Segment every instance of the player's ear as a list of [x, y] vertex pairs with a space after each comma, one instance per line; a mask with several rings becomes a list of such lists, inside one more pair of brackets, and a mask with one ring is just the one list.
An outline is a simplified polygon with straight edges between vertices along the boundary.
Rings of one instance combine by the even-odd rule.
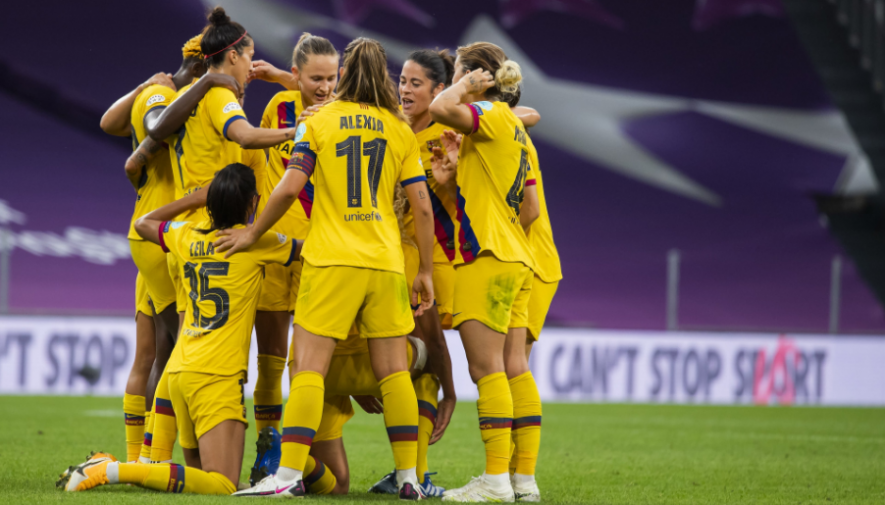
[[344, 78], [345, 73], [345, 68], [342, 66], [339, 70], [339, 80]]
[[439, 83], [433, 90], [431, 95], [431, 99], [435, 98], [437, 95], [445, 89], [445, 84], [443, 83]]

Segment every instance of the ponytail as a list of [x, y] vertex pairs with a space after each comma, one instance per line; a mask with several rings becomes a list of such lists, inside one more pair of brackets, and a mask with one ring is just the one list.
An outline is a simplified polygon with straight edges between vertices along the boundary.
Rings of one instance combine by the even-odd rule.
[[502, 94], [512, 93], [518, 89], [518, 84], [522, 79], [520, 67], [517, 63], [507, 58], [503, 50], [495, 44], [484, 42], [478, 42], [465, 46], [459, 47], [457, 51], [462, 66], [469, 72], [480, 68], [489, 72], [494, 76], [495, 86], [485, 91], [486, 98], [500, 98]]
[[252, 44], [252, 40], [240, 23], [233, 22], [222, 7], [215, 7], [207, 16], [208, 24], [202, 31], [201, 50], [209, 66], [216, 67], [223, 63], [227, 50], [235, 50], [238, 54], [242, 54], [245, 48]]

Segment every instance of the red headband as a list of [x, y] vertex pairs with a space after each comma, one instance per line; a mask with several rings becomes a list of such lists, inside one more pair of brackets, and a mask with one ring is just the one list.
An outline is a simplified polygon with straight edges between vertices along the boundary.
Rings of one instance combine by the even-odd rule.
[[249, 32], [245, 31], [244, 32], [237, 40], [220, 50], [214, 53], [207, 55], [204, 56], [204, 59], [207, 59], [213, 56], [221, 53], [234, 46], [240, 42], [247, 34]]

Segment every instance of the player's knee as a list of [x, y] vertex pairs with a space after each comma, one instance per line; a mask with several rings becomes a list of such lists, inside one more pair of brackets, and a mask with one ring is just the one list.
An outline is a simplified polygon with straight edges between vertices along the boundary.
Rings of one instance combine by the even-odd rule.
[[330, 494], [337, 495], [344, 495], [348, 494], [350, 482], [349, 481], [349, 473], [341, 476], [336, 476], [337, 481], [335, 486]]

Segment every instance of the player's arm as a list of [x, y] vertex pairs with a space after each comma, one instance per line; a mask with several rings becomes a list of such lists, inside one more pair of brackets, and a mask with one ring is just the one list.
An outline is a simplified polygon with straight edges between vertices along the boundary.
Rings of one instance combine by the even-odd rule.
[[526, 182], [523, 201], [520, 206], [520, 222], [526, 234], [530, 226], [540, 215], [540, 203], [534, 178]]
[[433, 120], [467, 134], [472, 133], [475, 129], [477, 121], [476, 113], [468, 106], [463, 106], [467, 101], [468, 95], [477, 95], [494, 86], [494, 79], [489, 72], [481, 69], [476, 69], [463, 77], [456, 83], [438, 94], [429, 107], [430, 114]]
[[142, 171], [150, 160], [152, 160], [156, 155], [162, 151], [162, 144], [149, 137], [147, 137], [129, 157], [126, 161], [124, 167], [125, 173], [127, 178], [132, 185], [137, 190]]
[[100, 126], [102, 130], [109, 134], [117, 136], [129, 136], [131, 132], [131, 109], [138, 95], [149, 86], [156, 84], [166, 86], [174, 90], [175, 86], [169, 74], [163, 73], [157, 73], [148, 80], [117, 100], [103, 115], [100, 121]]
[[137, 219], [135, 223], [135, 230], [143, 239], [159, 245], [161, 244], [160, 231], [160, 227], [162, 223], [173, 219], [177, 216], [183, 213], [205, 206], [208, 187], [208, 185], [180, 199], [163, 206]]
[[457, 201], [457, 188], [456, 179], [459, 150], [463, 136], [450, 130], [445, 130], [440, 137], [440, 141], [445, 149], [445, 153], [440, 147], [434, 147], [432, 151], [431, 166], [434, 178], [446, 191], [452, 201]]
[[300, 88], [298, 81], [292, 73], [277, 68], [273, 65], [263, 60], [256, 60], [252, 62], [252, 68], [249, 77], [250, 81], [256, 79], [279, 84], [288, 90], [299, 90]]
[[512, 107], [511, 109], [514, 114], [523, 124], [526, 129], [534, 126], [540, 122], [541, 117], [537, 110], [529, 107], [522, 106]]
[[264, 210], [254, 224], [245, 228], [220, 230], [216, 235], [218, 238], [214, 244], [215, 249], [220, 252], [227, 251], [226, 258], [255, 244], [260, 237], [274, 226], [285, 214], [297, 198], [309, 179], [309, 174], [299, 169], [295, 169], [291, 163], [273, 191]]
[[414, 314], [419, 317], [423, 312], [431, 307], [434, 299], [432, 282], [433, 262], [433, 231], [434, 225], [432, 209], [429, 197], [429, 189], [422, 175], [422, 179], [411, 183], [409, 180], [403, 181], [409, 203], [413, 212], [415, 223], [415, 235], [420, 257], [419, 271], [413, 284], [411, 305], [420, 305]]
[[191, 113], [210, 89], [214, 87], [224, 87], [229, 89], [237, 96], [241, 95], [240, 85], [233, 76], [217, 73], [207, 73], [164, 109], [159, 117], [150, 124], [146, 124], [148, 135], [155, 140], [162, 141], [174, 133], [184, 124]]
[[294, 138], [295, 132], [295, 128], [283, 129], [276, 129], [254, 128], [243, 116], [243, 120], [238, 120], [231, 123], [227, 129], [226, 136], [232, 141], [238, 144], [245, 149], [261, 149], [273, 147]]

